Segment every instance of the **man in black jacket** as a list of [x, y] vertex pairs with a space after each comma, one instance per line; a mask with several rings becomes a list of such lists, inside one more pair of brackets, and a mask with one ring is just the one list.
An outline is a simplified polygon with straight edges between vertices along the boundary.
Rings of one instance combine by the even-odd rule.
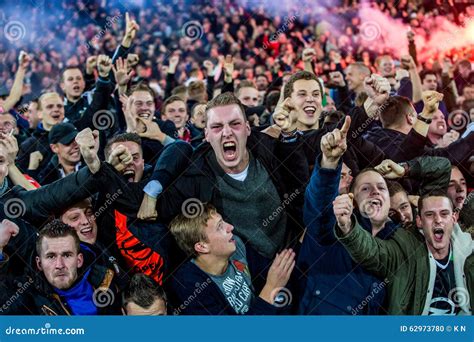
[[[90, 263], [94, 260], [86, 260], [88, 251], [80, 248], [80, 241], [73, 228], [57, 220], [46, 225], [39, 233], [36, 243], [36, 255], [35, 259], [36, 267], [41, 272], [28, 278], [33, 284], [26, 293], [22, 296], [22, 300], [32, 304], [29, 308], [33, 313], [47, 315], [79, 315], [120, 314], [118, 292], [118, 288], [115, 283], [113, 271], [95, 263]], [[1, 229], [2, 235], [0, 248], [1, 254], [0, 265], [4, 272], [8, 267], [8, 256], [3, 254], [3, 248], [8, 244], [10, 237], [19, 233], [19, 227], [11, 222], [3, 221]]]
[[288, 148], [287, 160], [294, 160], [293, 168], [299, 167], [301, 156], [297, 153], [291, 153], [291, 144], [284, 144], [264, 134], [256, 132], [251, 133], [243, 108], [239, 100], [232, 93], [225, 93], [218, 96], [208, 103], [207, 110], [206, 139], [210, 144], [203, 144], [192, 154], [190, 166], [169, 189], [158, 196], [163, 187], [150, 184], [145, 187], [146, 195], [138, 216], [140, 218], [155, 217], [158, 210], [158, 216], [165, 221], [170, 219], [180, 212], [190, 211], [195, 203], [209, 202], [216, 206], [226, 221], [231, 222], [236, 228], [236, 232], [246, 243], [250, 262], [256, 270], [262, 271], [268, 266], [275, 255], [285, 244], [285, 237], [287, 233], [287, 216], [285, 211], [284, 194], [287, 193], [286, 184], [282, 177], [282, 165], [275, 156], [277, 148]]
[[46, 93], [41, 96], [38, 101], [38, 113], [42, 121], [33, 135], [29, 138], [21, 145], [18, 157], [18, 165], [23, 171], [41, 169], [45, 167], [49, 162], [53, 154], [49, 146], [48, 133], [54, 125], [63, 122], [65, 118], [79, 130], [89, 127], [92, 128], [103, 129], [101, 123], [107, 115], [111, 123], [114, 119], [110, 117], [111, 113], [100, 112], [107, 109], [111, 92], [110, 82], [108, 76], [112, 67], [112, 62], [106, 55], [99, 56], [98, 70], [100, 76], [96, 83], [96, 88], [91, 102], [85, 109], [74, 115], [66, 113], [62, 97], [58, 94], [54, 92]]

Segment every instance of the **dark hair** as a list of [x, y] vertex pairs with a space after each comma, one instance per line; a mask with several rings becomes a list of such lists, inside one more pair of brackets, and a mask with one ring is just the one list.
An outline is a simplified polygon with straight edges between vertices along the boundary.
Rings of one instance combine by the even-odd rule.
[[395, 181], [387, 181], [388, 190], [389, 192], [389, 196], [391, 197], [397, 194], [398, 193], [403, 192], [408, 195], [407, 191], [404, 188], [399, 182]]
[[422, 196], [419, 197], [418, 204], [418, 214], [420, 217], [422, 212], [423, 206], [423, 202], [426, 198], [433, 197], [443, 197], [447, 198], [450, 204], [452, 210], [454, 211], [454, 205], [452, 201], [446, 192], [446, 191], [441, 190], [437, 189], [422, 195]]
[[405, 115], [413, 108], [411, 102], [408, 98], [401, 96], [390, 96], [380, 108], [382, 109], [379, 114], [380, 120], [384, 128], [387, 127], [402, 123], [405, 119]]
[[139, 145], [141, 151], [142, 149], [142, 141], [139, 135], [135, 133], [123, 133], [114, 136], [110, 139], [108, 140], [104, 150], [104, 153], [107, 160], [110, 155], [111, 151], [111, 146], [116, 143], [123, 142], [133, 142]]
[[437, 73], [435, 71], [431, 70], [423, 69], [419, 74], [422, 84], [427, 75], [434, 75], [437, 79]]
[[323, 88], [319, 80], [316, 75], [310, 72], [306, 71], [299, 71], [292, 75], [289, 79], [285, 86], [284, 91], [284, 97], [285, 99], [289, 97], [290, 97], [293, 92], [294, 88], [294, 83], [299, 80], [315, 80], [317, 83], [319, 87], [321, 92], [321, 96], [323, 96]]
[[225, 93], [220, 94], [207, 103], [206, 108], [206, 123], [207, 125], [208, 111], [211, 109], [217, 107], [225, 106], [234, 104], [238, 105], [241, 110], [242, 116], [243, 116], [245, 121], [247, 121], [246, 115], [245, 114], [246, 112], [244, 107], [241, 102], [233, 93], [229, 92], [225, 92]]
[[474, 192], [472, 196], [468, 196], [461, 211], [460, 212], [459, 219], [461, 227], [465, 230], [471, 230], [471, 234], [472, 234], [472, 230], [474, 230], [474, 198], [471, 197], [474, 196]]
[[194, 114], [195, 109], [199, 106], [202, 105], [206, 105], [206, 102], [197, 102], [193, 104], [190, 111], [190, 116], [192, 117]]
[[345, 119], [345, 114], [341, 111], [335, 110], [331, 110], [329, 111], [322, 111], [321, 116], [319, 120], [319, 127], [323, 127], [325, 125], [331, 125], [336, 124], [340, 121]]
[[80, 240], [74, 228], [68, 225], [57, 219], [55, 219], [44, 226], [39, 232], [38, 237], [36, 241], [36, 252], [39, 257], [41, 254], [42, 242], [44, 238], [59, 238], [63, 237], [72, 236], [74, 240], [75, 249], [78, 254], [80, 250]]
[[73, 66], [68, 66], [63, 69], [61, 73], [60, 79], [60, 83], [63, 83], [64, 81], [64, 76], [65, 72], [69, 70], [78, 69], [81, 73], [82, 76], [83, 74], [83, 72], [80, 66], [75, 65]]
[[151, 278], [146, 275], [141, 273], [136, 273], [138, 274], [133, 275], [129, 283], [123, 292], [122, 297], [122, 304], [125, 308], [127, 304], [132, 302], [143, 308], [147, 309], [158, 299], [163, 300], [166, 305], [167, 299], [166, 294], [162, 287], [156, 282]]

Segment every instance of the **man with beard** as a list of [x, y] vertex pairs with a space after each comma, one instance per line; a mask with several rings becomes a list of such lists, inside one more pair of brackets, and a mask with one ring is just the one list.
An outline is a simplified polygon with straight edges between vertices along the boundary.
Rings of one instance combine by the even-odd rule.
[[[36, 240], [36, 252], [35, 263], [38, 273], [30, 276], [30, 281], [34, 283], [20, 298], [21, 301], [30, 303], [28, 308], [32, 314], [53, 315], [96, 315], [101, 314], [108, 315], [120, 313], [118, 297], [118, 288], [115, 283], [114, 272], [93, 262], [93, 256], [80, 247], [80, 241], [74, 229], [58, 220], [54, 220], [43, 227], [40, 231]], [[8, 269], [8, 257], [2, 253], [12, 236], [19, 234], [19, 227], [15, 224], [4, 220], [0, 229], [1, 236], [0, 243], [0, 262], [3, 271]], [[105, 295], [112, 299], [106, 303], [102, 303], [99, 298]]]
[[474, 259], [472, 253], [474, 245], [470, 234], [462, 232], [459, 227], [453, 204], [448, 196], [442, 191], [436, 191], [420, 197], [418, 204], [417, 227], [422, 230], [422, 234], [418, 229], [406, 230], [398, 229], [391, 238], [386, 240], [376, 239], [362, 228], [358, 219], [353, 216], [353, 197], [349, 195], [338, 196], [334, 202], [334, 211], [337, 221], [335, 234], [350, 254], [353, 260], [378, 276], [386, 279], [388, 291], [388, 314], [395, 315], [471, 315], [473, 306], [470, 298], [474, 292]]

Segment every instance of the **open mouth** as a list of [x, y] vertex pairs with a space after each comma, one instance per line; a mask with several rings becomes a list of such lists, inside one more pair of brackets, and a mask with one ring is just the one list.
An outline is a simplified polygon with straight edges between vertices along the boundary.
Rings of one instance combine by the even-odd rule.
[[462, 204], [460, 205], [464, 204], [465, 198], [464, 196], [457, 196], [455, 199], [456, 204]]
[[371, 199], [367, 202], [372, 206], [375, 206], [380, 208], [382, 206], [382, 202], [380, 200], [376, 199]]
[[142, 112], [138, 113], [138, 117], [145, 119], [147, 119], [151, 116], [151, 112], [147, 111]]
[[80, 86], [76, 85], [77, 86], [73, 86], [73, 88], [72, 88], [74, 92], [80, 92]]
[[60, 120], [61, 114], [59, 113], [53, 113], [55, 114], [51, 114], [51, 118], [56, 121], [59, 120]]
[[235, 243], [235, 240], [233, 236], [232, 236], [230, 240], [228, 241], [231, 243]]
[[92, 227], [85, 227], [80, 230], [80, 233], [85, 236], [88, 237], [92, 235], [92, 231], [93, 231]]
[[236, 143], [234, 142], [226, 142], [223, 144], [224, 158], [227, 160], [234, 160], [236, 157]]
[[316, 111], [316, 107], [312, 106], [306, 106], [308, 107], [304, 107], [303, 109], [306, 115], [310, 117], [314, 117], [314, 115]]
[[135, 174], [136, 173], [132, 170], [125, 170], [123, 173], [123, 177], [129, 182], [134, 182]]
[[434, 234], [434, 240], [437, 242], [441, 242], [443, 239], [444, 234], [444, 230], [441, 228], [434, 228], [433, 232]]

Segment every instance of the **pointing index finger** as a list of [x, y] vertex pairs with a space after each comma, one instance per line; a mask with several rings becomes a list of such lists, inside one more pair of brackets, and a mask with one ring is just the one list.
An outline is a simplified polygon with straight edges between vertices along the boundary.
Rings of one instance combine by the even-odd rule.
[[341, 133], [344, 138], [347, 134], [349, 130], [351, 123], [351, 117], [347, 115], [345, 118], [344, 124], [340, 130]]

